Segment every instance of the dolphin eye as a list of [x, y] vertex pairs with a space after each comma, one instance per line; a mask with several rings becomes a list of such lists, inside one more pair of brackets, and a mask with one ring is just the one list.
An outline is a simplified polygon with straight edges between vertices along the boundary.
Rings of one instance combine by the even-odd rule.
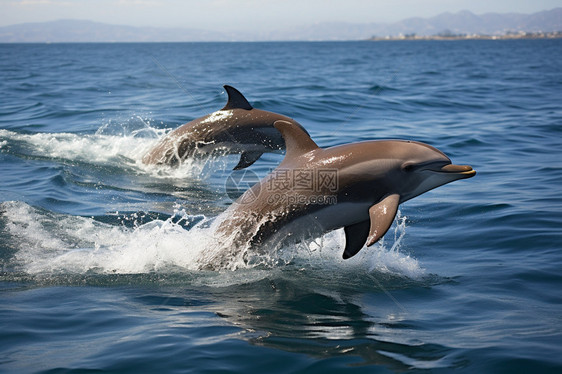
[[410, 172], [414, 170], [415, 166], [412, 164], [407, 164], [402, 167], [402, 169], [406, 172]]

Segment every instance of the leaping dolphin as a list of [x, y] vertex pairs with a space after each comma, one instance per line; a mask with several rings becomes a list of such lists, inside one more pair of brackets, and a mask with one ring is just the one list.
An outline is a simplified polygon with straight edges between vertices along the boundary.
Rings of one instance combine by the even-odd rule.
[[266, 244], [280, 244], [289, 237], [307, 239], [343, 227], [346, 240], [343, 258], [347, 259], [355, 255], [365, 246], [371, 246], [383, 237], [392, 224], [400, 204], [439, 186], [461, 179], [473, 177], [476, 173], [470, 166], [454, 165], [444, 153], [429, 145], [415, 141], [395, 140], [366, 141], [321, 149], [300, 126], [281, 120], [273, 124], [285, 140], [286, 154], [281, 164], [263, 179], [248, 190], [226, 210], [216, 231], [219, 237], [230, 238], [238, 247], [257, 248]]
[[282, 120], [292, 123], [306, 133], [300, 124], [288, 117], [278, 114], [253, 108], [243, 95], [233, 87], [226, 85], [224, 87], [228, 95], [227, 104], [220, 110], [185, 124], [166, 135], [160, 142], [143, 157], [142, 162], [146, 164], [163, 164], [174, 165], [189, 157], [208, 155], [218, 150], [225, 154], [241, 153], [241, 159], [234, 169], [240, 169], [250, 166], [265, 152], [274, 152], [284, 149], [284, 142], [282, 136], [273, 126], [275, 121]]

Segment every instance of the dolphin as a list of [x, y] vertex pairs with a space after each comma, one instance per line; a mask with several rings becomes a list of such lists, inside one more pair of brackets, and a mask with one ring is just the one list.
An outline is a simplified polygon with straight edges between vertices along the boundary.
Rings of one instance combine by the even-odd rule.
[[189, 157], [204, 156], [217, 151], [227, 154], [241, 153], [240, 162], [235, 166], [235, 170], [246, 168], [258, 160], [263, 153], [284, 150], [284, 142], [282, 136], [273, 126], [275, 121], [282, 120], [292, 123], [306, 132], [302, 126], [289, 117], [274, 113], [253, 108], [243, 95], [233, 87], [224, 84], [228, 97], [227, 104], [220, 110], [189, 122], [174, 130], [161, 139], [158, 144], [142, 157], [142, 162], [146, 164], [162, 164], [175, 165]]
[[344, 228], [346, 242], [342, 258], [347, 259], [357, 254], [364, 246], [371, 246], [384, 236], [392, 224], [400, 204], [437, 187], [454, 181], [473, 177], [477, 172], [470, 166], [454, 165], [444, 153], [429, 145], [420, 142], [404, 140], [375, 140], [341, 145], [328, 148], [320, 148], [303, 129], [291, 122], [280, 120], [273, 125], [283, 136], [286, 146], [286, 154], [279, 166], [239, 197], [223, 214], [216, 230], [219, 237], [228, 238], [239, 247], [257, 249], [266, 245], [281, 245], [289, 239], [297, 240], [310, 239], [339, 228]]

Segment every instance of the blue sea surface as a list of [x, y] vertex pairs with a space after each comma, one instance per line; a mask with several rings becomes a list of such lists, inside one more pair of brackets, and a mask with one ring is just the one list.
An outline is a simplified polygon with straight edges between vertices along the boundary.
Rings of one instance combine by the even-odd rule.
[[[146, 372], [374, 373], [410, 372], [517, 373], [562, 372], [562, 40], [515, 40], [511, 41], [475, 41], [116, 44], [3, 44], [0, 52], [0, 373]], [[237, 87], [255, 107], [287, 115], [300, 122], [321, 147], [374, 139], [409, 139], [429, 143], [446, 153], [455, 164], [468, 164], [478, 171], [476, 177], [445, 185], [401, 205], [397, 219], [383, 240], [350, 260], [342, 260], [344, 236], [340, 229], [314, 241], [267, 254], [260, 265], [243, 264], [213, 271], [200, 269], [198, 262], [212, 251], [212, 221], [232, 203], [224, 183], [237, 161], [235, 155], [188, 162], [178, 168], [146, 166], [140, 160], [162, 135], [186, 122], [224, 107], [226, 100], [223, 83]], [[284, 155], [266, 154], [248, 169], [262, 177], [278, 165]]]

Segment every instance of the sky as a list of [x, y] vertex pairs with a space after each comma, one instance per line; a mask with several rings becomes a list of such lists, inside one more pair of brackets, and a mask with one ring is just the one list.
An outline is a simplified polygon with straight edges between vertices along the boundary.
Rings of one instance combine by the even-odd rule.
[[492, 12], [505, 13], [511, 12], [522, 13], [532, 13], [562, 6], [562, 0], [379, 0], [173, 0], [0, 0], [0, 26], [23, 23], [52, 21], [62, 19], [73, 19], [88, 20], [112, 24], [136, 26], [177, 27], [221, 31], [258, 31], [266, 29], [283, 29], [324, 22], [347, 22], [352, 23], [393, 22], [412, 17], [430, 17], [445, 12], [457, 12], [463, 10], [468, 10], [476, 14]]

